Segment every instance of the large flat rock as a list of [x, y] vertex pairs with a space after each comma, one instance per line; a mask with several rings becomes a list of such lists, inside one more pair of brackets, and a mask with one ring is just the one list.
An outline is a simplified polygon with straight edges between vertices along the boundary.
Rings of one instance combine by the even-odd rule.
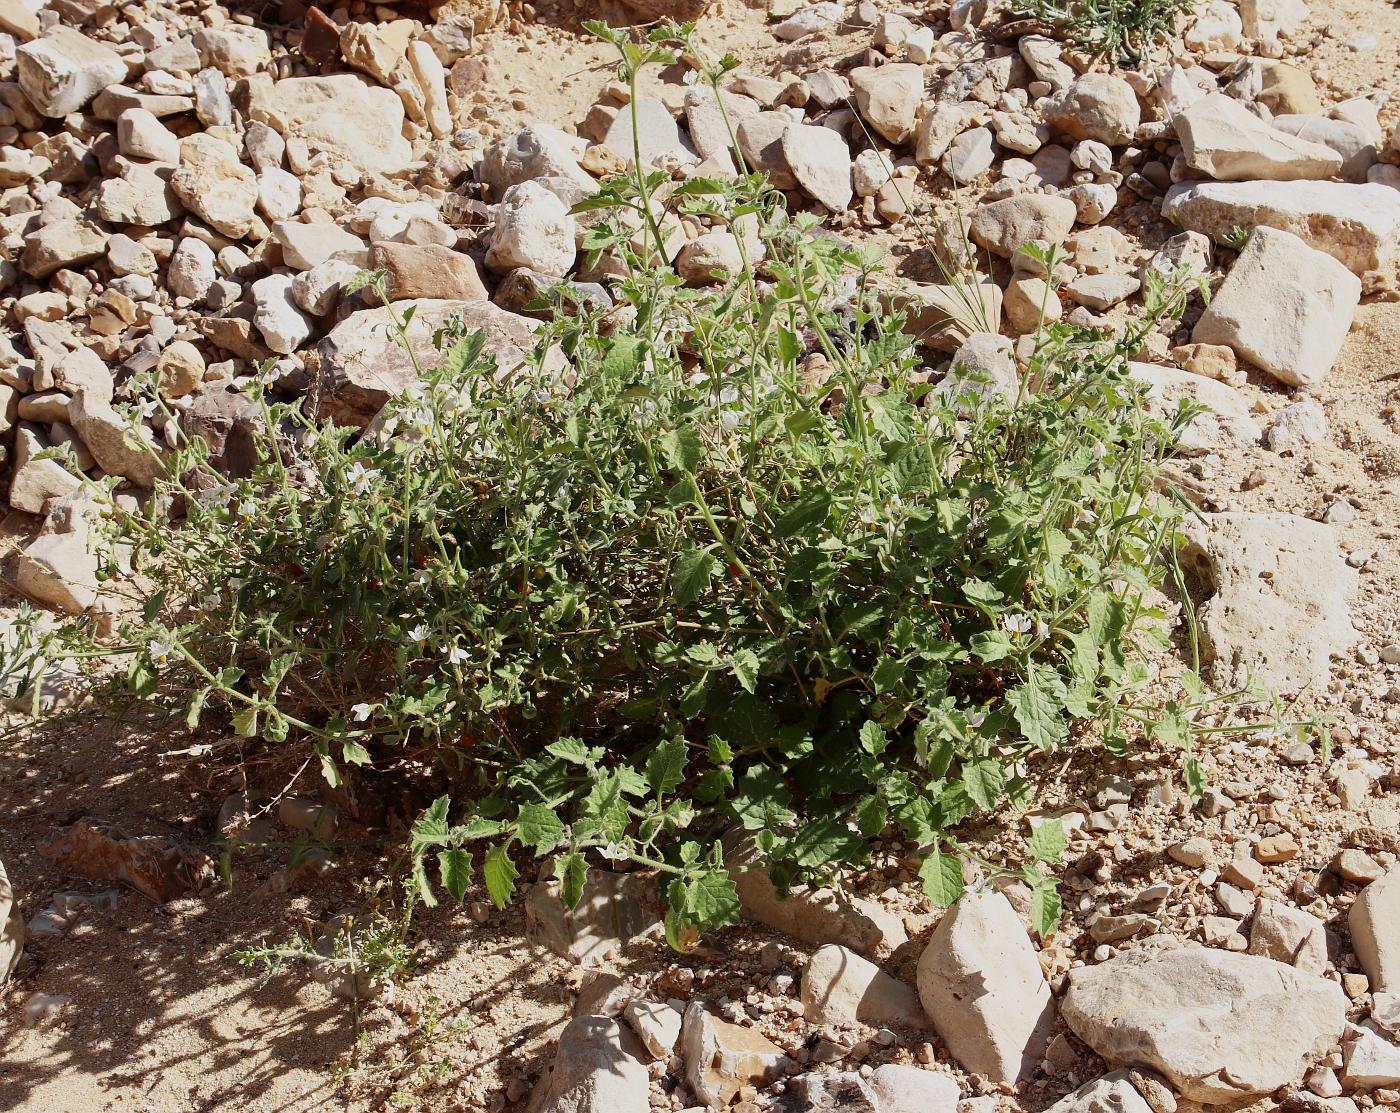
[[1073, 1032], [1111, 1065], [1159, 1070], [1183, 1097], [1206, 1104], [1223, 1105], [1262, 1095], [1300, 1081], [1311, 1063], [1337, 1043], [1346, 1025], [1347, 1000], [1339, 985], [1270, 959], [1189, 945], [1147, 945], [1100, 964], [1074, 969], [1060, 1009]]
[[394, 175], [413, 161], [412, 145], [403, 137], [404, 107], [398, 94], [351, 73], [326, 76], [290, 78], [255, 87], [250, 102], [251, 119], [273, 127], [286, 138], [301, 137], [313, 151], [322, 151], [350, 162], [363, 171]]

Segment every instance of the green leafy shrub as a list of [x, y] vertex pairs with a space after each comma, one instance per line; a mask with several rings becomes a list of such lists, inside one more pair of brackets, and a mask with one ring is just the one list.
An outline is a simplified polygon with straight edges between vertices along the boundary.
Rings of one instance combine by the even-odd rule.
[[1052, 24], [1068, 36], [1075, 47], [1095, 57], [1108, 57], [1122, 65], [1136, 66], [1157, 46], [1171, 41], [1177, 30], [1178, 22], [1193, 11], [1197, 0], [1014, 0], [1013, 9], [1020, 14]]
[[[817, 234], [813, 217], [789, 216], [763, 180], [673, 182], [647, 175], [615, 179], [593, 201], [589, 251], [620, 263], [616, 309], [554, 313], [528, 363], [503, 377], [473, 333], [451, 322], [436, 338], [439, 357], [368, 433], [317, 426], [300, 403], [263, 399], [264, 429], [252, 478], [229, 482], [214, 474], [201, 441], [183, 444], [143, 514], [112, 513], [113, 532], [152, 589], [146, 609], [123, 623], [130, 689], [185, 709], [191, 730], [210, 717], [272, 750], [310, 756], [333, 785], [355, 767], [437, 768], [453, 784], [413, 828], [415, 893], [431, 901], [435, 880], [459, 899], [479, 872], [496, 902], [512, 897], [522, 857], [552, 856], [567, 899], [577, 899], [591, 862], [626, 858], [667, 875], [672, 941], [739, 916], [721, 839], [740, 831], [779, 887], [866, 859], [871, 839], [892, 826], [928, 853], [922, 874], [930, 896], [947, 903], [962, 889], [952, 830], [973, 815], [1033, 799], [1030, 762], [1093, 730], [1112, 751], [1126, 748], [1124, 717], [1148, 674], [1141, 655], [1163, 548], [1175, 534], [1176, 510], [1154, 488], [1178, 430], [1151, 421], [1124, 360], [1173, 297], [1154, 286], [1150, 319], [1121, 341], [1059, 325], [1044, 332], [1026, 378], [1010, 396], [970, 377], [962, 391], [931, 387], [921, 351], [880, 292], [877, 256]], [[699, 211], [731, 223], [749, 255], [742, 275], [694, 290], [656, 260], [666, 218]], [[1053, 884], [1032, 867], [1042, 931], [1054, 924]], [[1058, 856], [1049, 832], [1028, 848], [1033, 858]], [[567, 377], [546, 369], [554, 345], [569, 357]], [[401, 336], [405, 321], [388, 305], [386, 331]]]

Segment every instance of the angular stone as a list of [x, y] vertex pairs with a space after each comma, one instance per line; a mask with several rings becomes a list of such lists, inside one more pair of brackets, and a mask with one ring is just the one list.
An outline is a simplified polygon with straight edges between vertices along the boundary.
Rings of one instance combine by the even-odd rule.
[[109, 402], [84, 392], [73, 399], [69, 407], [70, 423], [102, 469], [110, 475], [123, 476], [139, 487], [149, 490], [154, 487], [155, 479], [164, 472], [166, 451], [153, 440], [149, 429], [142, 425], [134, 425], [113, 409]]
[[1303, 114], [1283, 114], [1275, 116], [1271, 123], [1273, 128], [1304, 141], [1322, 145], [1334, 151], [1342, 162], [1338, 174], [1346, 181], [1359, 184], [1367, 181], [1368, 170], [1377, 162], [1377, 139], [1366, 128], [1350, 121]]
[[147, 159], [172, 165], [178, 164], [180, 157], [180, 140], [155, 116], [143, 108], [131, 108], [122, 113], [117, 120], [118, 147], [122, 154], [129, 157]]
[[1328, 964], [1326, 934], [1323, 922], [1310, 913], [1275, 900], [1262, 897], [1256, 908], [1249, 943], [1249, 953], [1289, 964], [1306, 973], [1323, 974]]
[[1029, 937], [1014, 909], [1001, 893], [968, 891], [943, 916], [919, 959], [917, 974], [919, 995], [925, 1010], [950, 1052], [963, 1068], [999, 1082], [1014, 1083], [1039, 1067], [1055, 1017], [1055, 1004]]
[[[1341, 1081], [1344, 1087], [1350, 1090], [1367, 1090], [1400, 1086], [1400, 1046], [1367, 1027], [1349, 1025], [1347, 1034], [1343, 1040], [1343, 1066]], [[4, 962], [0, 959], [0, 973]]]
[[561, 883], [555, 878], [544, 879], [531, 886], [525, 900], [527, 932], [532, 939], [545, 945], [558, 954], [583, 964], [594, 964], [603, 960], [627, 941], [656, 924], [662, 911], [660, 894], [654, 876], [646, 873], [621, 873], [595, 869], [589, 871], [579, 903], [570, 908], [561, 897]]
[[34, 279], [44, 279], [64, 267], [76, 267], [99, 258], [105, 251], [109, 235], [96, 224], [80, 217], [73, 217], [48, 223], [33, 234], [25, 237], [25, 245], [20, 260], [21, 269]]
[[1093, 139], [1110, 146], [1119, 146], [1132, 140], [1141, 120], [1141, 110], [1132, 87], [1123, 79], [1113, 74], [1092, 72], [1078, 77], [1060, 94], [1049, 102], [1044, 113], [1046, 122], [1075, 139]]
[[247, 235], [252, 226], [258, 199], [258, 185], [255, 173], [240, 162], [237, 151], [229, 144], [208, 134], [197, 133], [181, 140], [181, 163], [171, 176], [170, 185], [183, 204], [219, 232], [236, 239]]
[[1272, 228], [1257, 228], [1192, 332], [1193, 342], [1228, 345], [1244, 358], [1290, 386], [1312, 385], [1321, 381], [1333, 365], [1346, 338], [1363, 289], [1361, 281], [1336, 260], [1287, 232]]
[[786, 131], [794, 126], [791, 117], [780, 111], [765, 111], [745, 118], [737, 123], [736, 134], [740, 150], [748, 170], [764, 173], [775, 188], [786, 190], [797, 189], [798, 181], [787, 161], [783, 141]]
[[673, 1051], [679, 1038], [682, 1024], [682, 1013], [669, 1005], [634, 998], [625, 1006], [623, 1015], [639, 1039], [654, 1059], [667, 1059]]
[[1075, 204], [1067, 198], [1042, 194], [1022, 194], [979, 206], [973, 213], [969, 225], [969, 234], [972, 240], [1003, 258], [1010, 258], [1024, 245], [1033, 241], [1043, 241], [1050, 244], [1061, 244], [1072, 230], [1077, 212]]
[[416, 298], [460, 300], [483, 300], [488, 294], [475, 262], [469, 255], [438, 244], [418, 245], [384, 242], [373, 246], [373, 267], [384, 269], [388, 276], [388, 293], [391, 301]]
[[[665, 104], [655, 97], [643, 97], [622, 108], [606, 133], [603, 144], [630, 166], [638, 149], [643, 166], [652, 166], [674, 161], [684, 165], [700, 161]], [[636, 129], [634, 136], [634, 116]]]
[[1348, 919], [1353, 949], [1370, 981], [1373, 993], [1400, 991], [1400, 867], [1393, 867], [1382, 879], [1373, 882], [1364, 889], [1353, 904]]
[[60, 118], [79, 110], [106, 88], [123, 80], [127, 73], [126, 63], [110, 46], [61, 23], [49, 28], [42, 36], [20, 46], [16, 52], [19, 85], [34, 108], [46, 117]]
[[251, 292], [255, 306], [254, 323], [270, 352], [286, 355], [296, 351], [312, 334], [313, 322], [304, 314], [291, 295], [294, 278], [287, 274], [272, 274], [252, 283]]
[[1177, 449], [1183, 455], [1194, 457], [1222, 451], [1237, 451], [1259, 443], [1262, 429], [1254, 422], [1249, 401], [1227, 384], [1174, 368], [1133, 362], [1130, 367], [1133, 377], [1148, 386], [1147, 400], [1150, 412], [1160, 420], [1170, 421], [1182, 400], [1191, 399], [1204, 404], [1209, 409], [1196, 417], [1182, 430]]
[[680, 1039], [680, 1053], [684, 1061], [686, 1082], [700, 1101], [721, 1108], [727, 1106], [744, 1085], [764, 1086], [780, 1076], [791, 1061], [778, 1046], [757, 1032], [722, 1020], [707, 1011], [703, 1001], [692, 1000], [685, 1012]]
[[340, 260], [360, 266], [369, 265], [370, 251], [364, 240], [345, 229], [333, 224], [280, 221], [272, 226], [273, 237], [282, 249], [283, 259], [287, 266], [299, 271], [305, 271], [331, 260]]
[[949, 1075], [921, 1069], [914, 1066], [887, 1063], [876, 1068], [868, 1081], [876, 1100], [878, 1113], [957, 1113], [961, 1094], [959, 1084]]
[[597, 190], [597, 183], [579, 164], [580, 149], [576, 149], [579, 140], [548, 124], [535, 123], [494, 144], [486, 150], [480, 167], [480, 179], [489, 187], [493, 198], [500, 199], [511, 186], [527, 181], [543, 178], [564, 178], [591, 194]]
[[1144, 945], [1099, 964], [1072, 970], [1061, 1010], [1074, 1033], [1111, 1064], [1158, 1070], [1183, 1097], [1209, 1105], [1224, 1105], [1271, 1092], [1300, 1078], [1309, 1065], [1338, 1041], [1345, 1025], [1347, 1002], [1343, 991], [1333, 983], [1268, 959], [1200, 947]]
[[613, 1019], [597, 1016], [580, 1016], [569, 1022], [559, 1036], [554, 1059], [545, 1078], [539, 1084], [542, 1089], [531, 1101], [531, 1113], [649, 1113], [649, 1082], [646, 1067], [637, 1054], [635, 1040]]
[[147, 227], [154, 227], [174, 219], [184, 213], [184, 208], [170, 183], [174, 169], [163, 164], [129, 163], [122, 168], [120, 176], [106, 179], [100, 185], [95, 200], [95, 211], [100, 218], [111, 223]]
[[1242, 687], [1250, 675], [1260, 683], [1285, 692], [1327, 685], [1330, 673], [1329, 658], [1355, 643], [1357, 639], [1345, 599], [1355, 586], [1358, 574], [1341, 558], [1332, 526], [1288, 514], [1231, 513], [1207, 515], [1204, 521], [1186, 525], [1187, 541], [1179, 553], [1185, 571], [1202, 596], [1196, 603], [1203, 662], [1212, 681], [1221, 691]]
[[40, 516], [45, 513], [51, 500], [74, 494], [83, 487], [81, 479], [56, 459], [34, 459], [36, 455], [50, 446], [37, 428], [22, 422], [15, 432], [14, 454], [8, 502], [12, 508]]
[[971, 395], [982, 399], [999, 397], [1013, 402], [1020, 391], [1021, 381], [1017, 367], [1012, 342], [999, 334], [974, 331], [959, 347], [955, 353], [948, 373], [935, 389], [935, 393], [951, 401]]
[[732, 875], [745, 916], [801, 941], [816, 944], [836, 943], [869, 958], [889, 953], [907, 941], [907, 934], [901, 921], [872, 901], [846, 894], [834, 895], [820, 900], [806, 887], [794, 887], [785, 899], [779, 897], [767, 873], [761, 869]]
[[[317, 346], [320, 363], [321, 390], [319, 416], [343, 424], [365, 427], [392, 395], [400, 394], [417, 380], [411, 357], [386, 336], [387, 311], [382, 308], [357, 311], [338, 324]], [[420, 299], [395, 304], [400, 315], [411, 305], [417, 308], [407, 331], [410, 343], [423, 366], [433, 366], [437, 358], [431, 335], [453, 314], [461, 314], [468, 331], [483, 330], [486, 336], [486, 350], [494, 356], [499, 375], [506, 376], [523, 366], [527, 353], [536, 346], [535, 322], [505, 311], [486, 301], [457, 301]], [[566, 362], [557, 349], [545, 357], [545, 373], [560, 373]]]
[[1130, 1081], [1128, 1071], [1115, 1071], [1086, 1084], [1047, 1108], [1043, 1113], [1155, 1113], [1151, 1107]]
[[576, 255], [576, 221], [556, 195], [535, 182], [524, 182], [507, 189], [500, 203], [496, 223], [485, 259], [487, 268], [501, 272], [522, 268], [563, 276], [572, 268]]
[[875, 67], [862, 66], [852, 70], [848, 76], [853, 90], [856, 109], [873, 129], [892, 144], [900, 144], [909, 138], [914, 129], [918, 107], [923, 99], [924, 85], [922, 67], [908, 63], [893, 63]]
[[853, 195], [851, 176], [851, 156], [845, 141], [837, 131], [825, 127], [806, 125], [790, 125], [782, 135], [782, 151], [787, 164], [800, 187], [833, 213], [843, 212], [849, 205]]
[[798, 1076], [787, 1083], [786, 1092], [791, 1093], [798, 1109], [805, 1113], [881, 1113], [875, 1094], [857, 1071], [815, 1072]]
[[1219, 181], [1327, 179], [1339, 172], [1343, 159], [1329, 147], [1290, 135], [1270, 126], [1232, 97], [1214, 92], [1201, 99], [1176, 116], [1175, 125], [1187, 164]]
[[1331, 255], [1361, 278], [1388, 265], [1400, 240], [1400, 191], [1381, 185], [1299, 181], [1295, 182], [1182, 183], [1171, 188], [1163, 201], [1163, 215], [1186, 229], [1204, 233], [1218, 243], [1229, 244], [1233, 229], [1266, 226], [1290, 232], [1312, 247]]
[[924, 1021], [919, 999], [914, 989], [887, 974], [874, 964], [847, 948], [833, 943], [816, 949], [803, 971], [800, 994], [808, 1022], [817, 1025], [852, 1025], [858, 1021], [873, 1027], [920, 1028]]
[[404, 104], [395, 92], [375, 85], [357, 74], [338, 74], [326, 76], [289, 78], [275, 82], [250, 100], [250, 118], [271, 126], [286, 139], [297, 137], [305, 140], [312, 152], [323, 152], [346, 160], [363, 172], [391, 175], [403, 170], [413, 159], [412, 145], [403, 137]]

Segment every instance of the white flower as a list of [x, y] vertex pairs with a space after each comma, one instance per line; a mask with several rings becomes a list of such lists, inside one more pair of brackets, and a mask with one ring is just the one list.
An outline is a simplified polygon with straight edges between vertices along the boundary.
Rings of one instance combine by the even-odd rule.
[[1037, 619], [1035, 623], [1035, 634], [1038, 639], [1044, 639], [1048, 637], [1050, 632], [1050, 628], [1046, 622], [1041, 619]]
[[406, 636], [407, 641], [421, 646], [427, 639], [429, 630], [425, 624], [420, 623], [407, 631]]
[[446, 655], [449, 663], [453, 665], [459, 665], [464, 663], [468, 660], [470, 655], [466, 649], [460, 646], [453, 646], [448, 651]]
[[1032, 621], [1029, 616], [1022, 614], [1008, 614], [1003, 616], [1002, 623], [1005, 629], [1016, 638], [1030, 631], [1032, 627]]
[[351, 712], [352, 719], [357, 722], [362, 722], [367, 721], [374, 709], [374, 705], [363, 702], [352, 705]]
[[200, 492], [197, 497], [202, 502], [212, 506], [225, 506], [229, 502], [236, 490], [233, 484], [220, 482]]
[[235, 510], [236, 515], [245, 520], [251, 520], [257, 512], [257, 506], [254, 500], [246, 498], [239, 502]]
[[135, 408], [136, 415], [142, 420], [147, 420], [159, 409], [159, 404], [156, 400], [152, 399], [140, 403]]
[[229, 589], [236, 594], [240, 591], [244, 585], [243, 579], [236, 577], [231, 577], [228, 582]]
[[1256, 733], [1255, 737], [1257, 741], [1267, 744], [1282, 745], [1291, 743], [1292, 739], [1289, 733], [1275, 725], [1266, 728]]
[[425, 569], [417, 569], [412, 573], [412, 578], [417, 585], [427, 585], [431, 583], [431, 574]]
[[171, 646], [159, 640], [154, 639], [148, 642], [148, 652], [154, 664], [161, 665], [167, 663], [172, 650]]
[[377, 469], [366, 469], [361, 462], [355, 460], [346, 470], [345, 477], [355, 495], [362, 496], [369, 492], [380, 473]]
[[628, 859], [629, 855], [618, 847], [615, 842], [610, 841], [605, 845], [598, 848], [598, 852], [601, 857], [611, 861], [623, 861]]
[[1102, 461], [1108, 454], [1108, 447], [1101, 441], [1095, 441], [1092, 447], [1092, 452], [1096, 460]]
[[201, 608], [205, 610], [213, 610], [221, 603], [221, 596], [217, 593], [210, 593], [200, 598], [198, 602]]

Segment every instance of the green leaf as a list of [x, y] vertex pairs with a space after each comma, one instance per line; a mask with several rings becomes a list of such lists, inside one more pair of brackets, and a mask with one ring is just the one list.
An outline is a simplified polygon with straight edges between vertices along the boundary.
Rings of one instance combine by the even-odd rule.
[[1042, 938], [1046, 938], [1053, 934], [1058, 926], [1062, 909], [1061, 900], [1056, 883], [1053, 879], [1046, 879], [1033, 889], [1030, 916], [1032, 925]]
[[674, 791], [682, 782], [687, 758], [685, 738], [677, 734], [660, 742], [650, 755], [646, 768], [646, 781], [653, 792], [660, 796]]
[[867, 848], [866, 842], [842, 822], [832, 818], [825, 818], [801, 825], [789, 844], [789, 855], [798, 866], [809, 869], [817, 868], [840, 862], [847, 862], [863, 855]]
[[640, 370], [645, 354], [646, 343], [643, 338], [634, 334], [624, 333], [614, 338], [600, 366], [600, 371], [604, 376], [628, 378]]
[[463, 899], [471, 881], [473, 865], [471, 856], [466, 850], [450, 849], [439, 853], [438, 860], [440, 875], [443, 886], [459, 904]]
[[235, 734], [241, 737], [254, 737], [258, 732], [258, 709], [254, 707], [247, 707], [235, 714], [232, 719], [232, 727]]
[[572, 764], [589, 765], [593, 764], [593, 758], [588, 749], [580, 739], [573, 737], [566, 737], [558, 739], [546, 747], [547, 752], [554, 756]]
[[1027, 741], [1042, 751], [1051, 751], [1063, 744], [1068, 738], [1068, 725], [1061, 710], [1064, 704], [1065, 690], [1063, 681], [1055, 670], [1045, 665], [1032, 664], [1027, 680], [1007, 693], [1006, 699]]
[[709, 588], [718, 563], [708, 550], [687, 544], [677, 556], [672, 578], [672, 589], [675, 600], [681, 607], [696, 602]]
[[704, 451], [697, 432], [693, 427], [687, 426], [680, 429], [667, 432], [658, 439], [657, 444], [664, 458], [673, 469], [686, 472], [694, 472], [704, 459]]
[[872, 756], [877, 757], [884, 751], [888, 744], [888, 740], [882, 727], [872, 720], [867, 720], [862, 726], [859, 733], [862, 749]]
[[969, 797], [980, 807], [986, 811], [994, 808], [1002, 792], [1004, 785], [1004, 774], [999, 762], [989, 758], [963, 765], [962, 783]]
[[1035, 859], [1046, 862], [1058, 862], [1067, 843], [1067, 836], [1063, 824], [1058, 820], [1045, 820], [1036, 826], [1026, 841], [1027, 850]]
[[367, 749], [363, 745], [353, 740], [347, 739], [342, 742], [342, 754], [343, 760], [350, 764], [359, 765], [371, 765], [371, 758]]
[[752, 694], [755, 690], [760, 664], [759, 658], [752, 650], [744, 649], [734, 654], [731, 660], [731, 668], [736, 678], [743, 689]]
[[518, 811], [516, 825], [517, 833], [522, 843], [535, 849], [539, 855], [544, 855], [557, 846], [563, 835], [564, 825], [553, 810], [543, 804], [521, 804]]
[[508, 844], [502, 843], [492, 848], [487, 852], [484, 863], [484, 877], [488, 892], [497, 907], [503, 909], [514, 894], [518, 871], [509, 856]]
[[831, 496], [828, 490], [822, 489], [810, 493], [797, 500], [776, 521], [774, 527], [774, 535], [780, 539], [791, 538], [824, 522], [831, 509]]
[[555, 872], [561, 883], [561, 898], [567, 907], [572, 908], [577, 906], [582, 897], [587, 877], [588, 868], [584, 855], [579, 852], [569, 852], [556, 861]]
[[712, 871], [702, 875], [686, 885], [685, 909], [699, 926], [714, 927], [736, 924], [740, 921], [740, 904], [733, 880], [724, 871]]
[[1194, 802], [1199, 802], [1203, 797], [1208, 783], [1208, 779], [1203, 764], [1193, 755], [1188, 755], [1184, 758], [1183, 765], [1188, 794]]
[[964, 883], [961, 864], [956, 856], [942, 853], [936, 848], [925, 857], [919, 868], [918, 874], [925, 894], [939, 907], [950, 907], [960, 897], [964, 889]]

